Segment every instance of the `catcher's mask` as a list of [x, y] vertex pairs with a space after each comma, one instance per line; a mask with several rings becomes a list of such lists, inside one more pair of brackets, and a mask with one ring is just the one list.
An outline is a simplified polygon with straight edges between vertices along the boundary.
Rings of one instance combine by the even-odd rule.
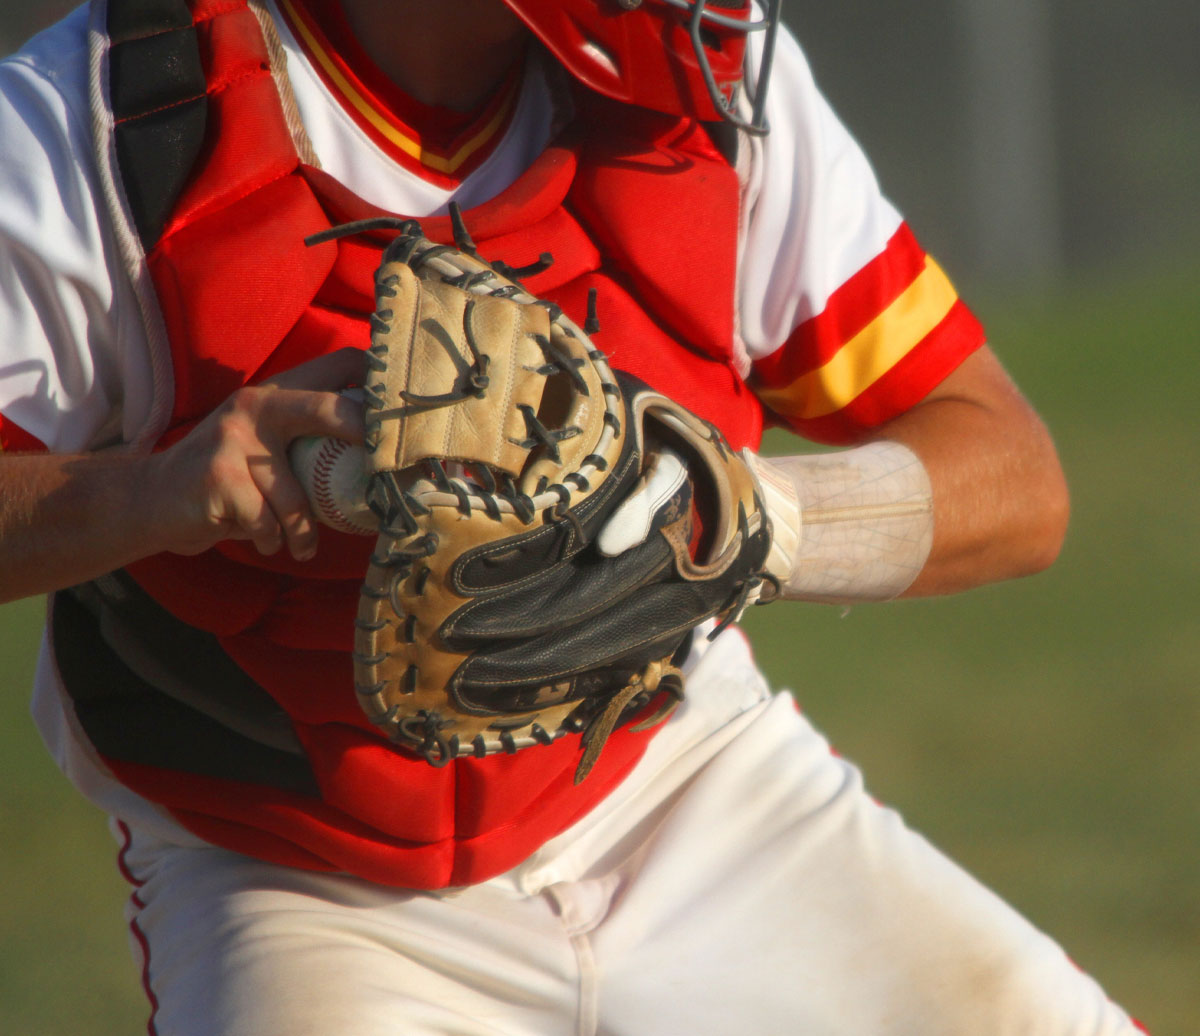
[[[763, 0], [765, 14], [758, 16], [750, 0], [503, 0], [574, 76], [595, 91], [617, 100], [671, 114], [694, 116], [705, 121], [724, 120], [757, 135], [766, 134], [765, 101], [782, 0]], [[733, 110], [742, 81], [747, 34], [760, 31], [765, 35], [763, 56], [750, 117], [742, 118]]]

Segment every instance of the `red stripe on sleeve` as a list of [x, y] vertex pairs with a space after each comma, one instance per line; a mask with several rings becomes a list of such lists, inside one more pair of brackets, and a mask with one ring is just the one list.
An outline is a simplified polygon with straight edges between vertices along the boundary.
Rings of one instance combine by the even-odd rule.
[[783, 422], [809, 440], [833, 445], [843, 445], [861, 441], [865, 432], [883, 424], [914, 406], [923, 399], [986, 340], [983, 327], [965, 304], [960, 299], [930, 334], [923, 339], [886, 373], [846, 406], [832, 414], [809, 420], [787, 420]]
[[822, 312], [799, 325], [780, 349], [755, 363], [755, 378], [765, 386], [775, 388], [788, 385], [806, 373], [823, 365], [849, 341], [882, 313], [925, 269], [926, 254], [906, 223], [902, 223], [883, 250], [832, 294]]

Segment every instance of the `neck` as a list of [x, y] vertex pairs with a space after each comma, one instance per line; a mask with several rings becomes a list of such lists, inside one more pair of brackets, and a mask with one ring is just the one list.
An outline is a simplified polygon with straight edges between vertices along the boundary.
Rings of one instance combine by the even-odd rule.
[[522, 51], [528, 38], [527, 30], [500, 0], [341, 0], [347, 20], [367, 54], [400, 89], [420, 103], [465, 111], [478, 107], [497, 86]]

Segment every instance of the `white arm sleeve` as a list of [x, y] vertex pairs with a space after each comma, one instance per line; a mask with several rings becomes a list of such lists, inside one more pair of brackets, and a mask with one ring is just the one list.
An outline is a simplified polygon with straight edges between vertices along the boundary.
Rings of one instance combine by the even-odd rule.
[[754, 470], [772, 526], [772, 546], [765, 568], [778, 583], [781, 598], [836, 603], [891, 600], [912, 585], [927, 559], [933, 543], [933, 503], [930, 479], [920, 459], [907, 447], [897, 442], [880, 441], [845, 451], [778, 458], [760, 458], [747, 451], [744, 456]]

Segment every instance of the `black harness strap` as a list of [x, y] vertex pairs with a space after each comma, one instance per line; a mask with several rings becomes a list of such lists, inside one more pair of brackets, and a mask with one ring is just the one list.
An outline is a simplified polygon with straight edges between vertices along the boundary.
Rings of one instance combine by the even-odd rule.
[[108, 29], [111, 45], [109, 56], [109, 89], [115, 123], [114, 138], [121, 180], [145, 251], [155, 246], [200, 154], [207, 125], [207, 86], [191, 11], [186, 0], [108, 0]]
[[183, 624], [149, 597], [126, 573], [119, 572], [54, 595], [51, 622], [52, 645], [57, 666], [83, 731], [100, 754], [112, 760], [274, 787], [306, 795], [319, 796], [316, 780], [285, 711], [226, 655], [215, 636]]

